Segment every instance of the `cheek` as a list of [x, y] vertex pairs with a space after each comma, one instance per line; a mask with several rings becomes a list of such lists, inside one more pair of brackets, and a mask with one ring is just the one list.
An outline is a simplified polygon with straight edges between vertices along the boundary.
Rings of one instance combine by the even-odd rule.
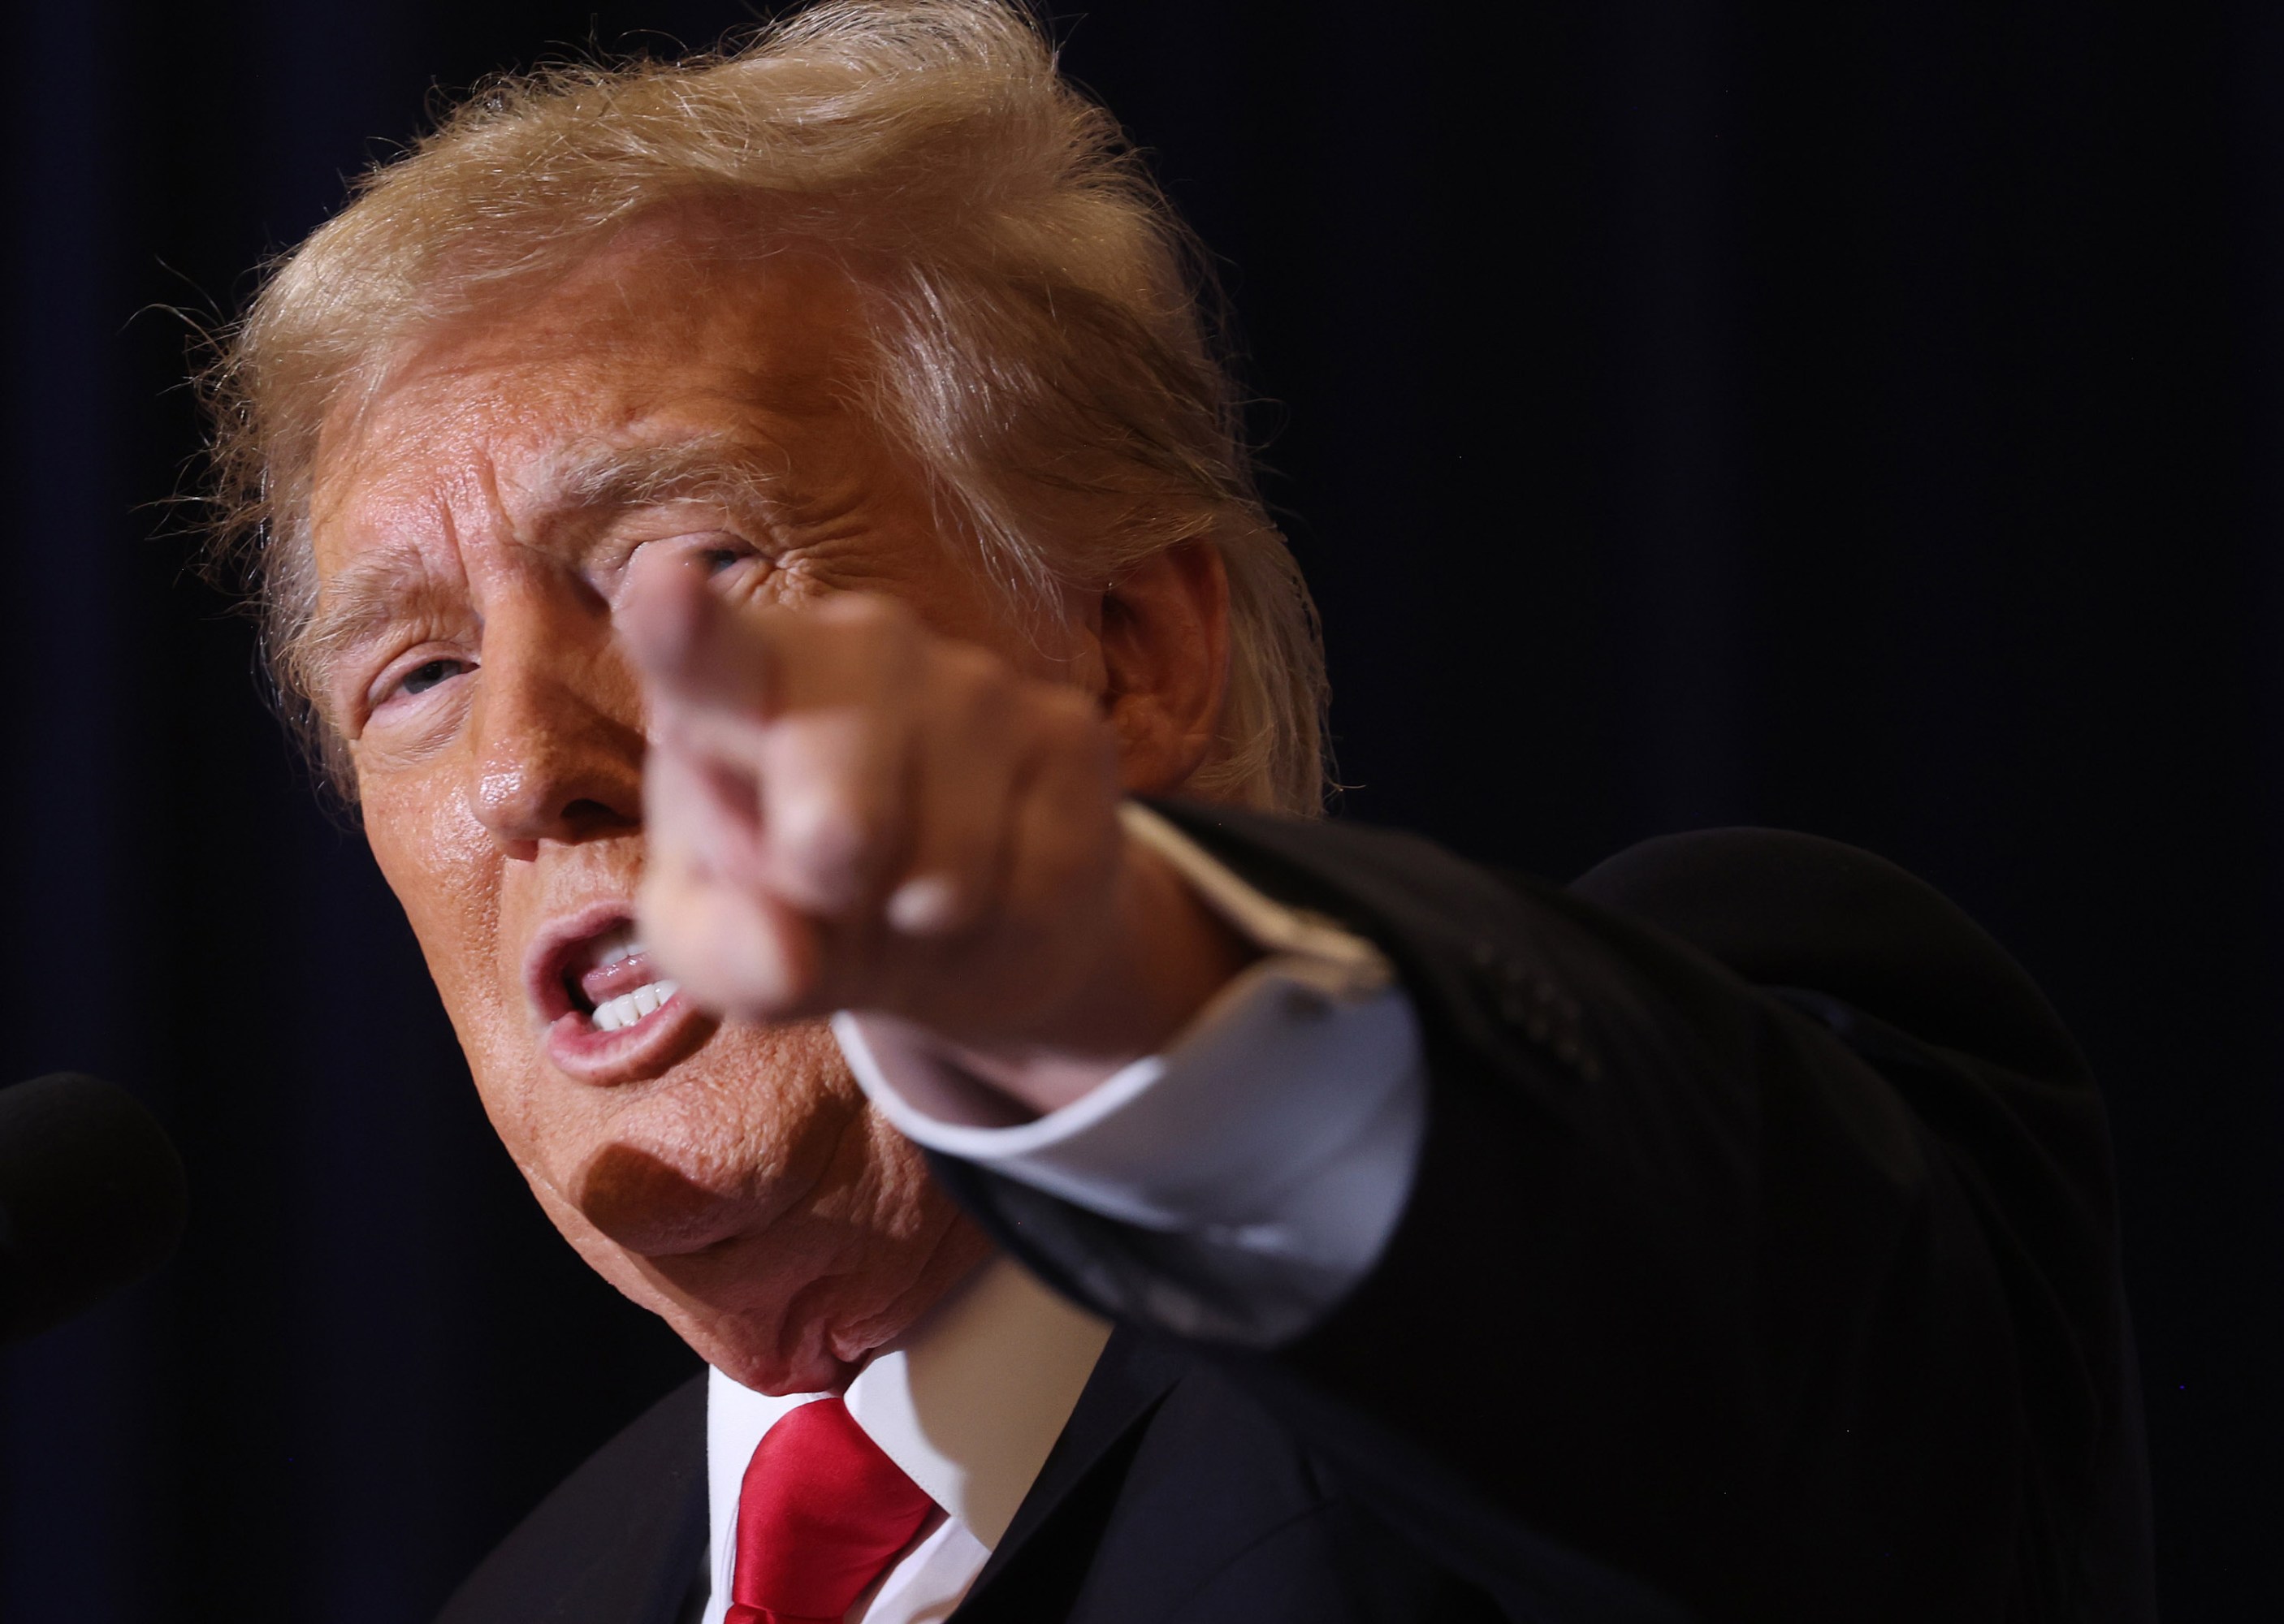
[[375, 777], [359, 781], [364, 830], [377, 864], [407, 916], [465, 1058], [487, 1115], [514, 1160], [532, 1177], [542, 1158], [543, 1124], [533, 1121], [528, 1037], [520, 1026], [520, 1005], [505, 989], [498, 967], [504, 858], [459, 794], [438, 781]]
[[726, 1025], [697, 1053], [637, 1093], [539, 1085], [516, 1107], [521, 1120], [496, 1121], [521, 1165], [566, 1237], [591, 1256], [615, 1248], [643, 1255], [681, 1254], [767, 1232], [786, 1240], [785, 1220], [835, 1235], [871, 1227], [884, 1194], [865, 1129], [870, 1117], [827, 1027], [819, 1022], [780, 1027]]
[[641, 1158], [606, 1171], [614, 1175], [596, 1184], [597, 1197], [619, 1206], [627, 1192], [684, 1186], [710, 1200], [743, 1206], [754, 1218], [771, 1213], [823, 1181], [843, 1136], [864, 1113], [863, 1098], [830, 1032], [822, 1021], [774, 1026], [724, 1023], [700, 1050], [670, 1070], [657, 1086], [620, 1100], [610, 1120], [612, 1140]]
[[481, 1058], [504, 1011], [497, 961], [504, 861], [496, 844], [468, 812], [464, 798], [433, 782], [386, 780], [361, 785], [361, 805], [366, 837], [378, 865], [407, 917], [465, 1051], [482, 1074]]
[[497, 939], [502, 860], [496, 846], [465, 808], [465, 799], [439, 783], [385, 780], [360, 785], [364, 831], [378, 865], [407, 916], [441, 984], [450, 972], [468, 971], [467, 949]]

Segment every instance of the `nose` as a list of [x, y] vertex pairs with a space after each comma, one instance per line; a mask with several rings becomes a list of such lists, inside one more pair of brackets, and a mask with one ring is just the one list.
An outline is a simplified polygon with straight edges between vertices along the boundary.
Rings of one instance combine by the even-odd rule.
[[570, 844], [630, 832], [640, 826], [643, 744], [639, 694], [633, 675], [609, 639], [606, 621], [541, 602], [487, 616], [472, 730], [475, 746], [469, 794], [473, 815], [510, 857], [530, 859], [544, 842]]

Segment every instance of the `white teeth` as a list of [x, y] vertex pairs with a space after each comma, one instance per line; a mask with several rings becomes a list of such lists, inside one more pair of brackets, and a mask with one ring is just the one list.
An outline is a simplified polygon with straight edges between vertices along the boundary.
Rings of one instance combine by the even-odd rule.
[[630, 938], [602, 949], [595, 962], [595, 968], [600, 970], [611, 968], [645, 951], [639, 941]]
[[645, 984], [630, 992], [607, 1000], [598, 1006], [591, 1017], [591, 1025], [599, 1031], [609, 1032], [630, 1027], [653, 1013], [673, 997], [679, 987], [670, 980]]

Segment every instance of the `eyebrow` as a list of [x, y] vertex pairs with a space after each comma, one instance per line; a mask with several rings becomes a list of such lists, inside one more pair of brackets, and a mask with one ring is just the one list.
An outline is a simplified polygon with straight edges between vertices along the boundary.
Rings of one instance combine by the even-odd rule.
[[442, 614], [462, 606], [455, 589], [429, 571], [416, 548], [408, 543], [388, 543], [361, 555], [320, 582], [318, 608], [293, 643], [292, 664], [323, 706], [334, 664], [395, 623], [426, 614]]
[[[529, 481], [542, 495], [536, 522], [544, 529], [571, 513], [605, 513], [683, 500], [706, 500], [737, 505], [765, 503], [787, 475], [755, 443], [733, 435], [709, 433], [652, 443], [574, 446], [544, 461]], [[418, 549], [408, 543], [385, 543], [348, 562], [319, 583], [319, 606], [294, 643], [293, 661], [310, 687], [322, 692], [337, 661], [403, 620], [463, 609], [457, 590], [430, 573]]]
[[532, 482], [546, 494], [545, 506], [551, 511], [623, 509], [679, 500], [764, 499], [788, 475], [781, 452], [771, 457], [755, 442], [728, 433], [705, 433], [673, 441], [628, 445], [601, 444], [570, 448], [544, 462]]

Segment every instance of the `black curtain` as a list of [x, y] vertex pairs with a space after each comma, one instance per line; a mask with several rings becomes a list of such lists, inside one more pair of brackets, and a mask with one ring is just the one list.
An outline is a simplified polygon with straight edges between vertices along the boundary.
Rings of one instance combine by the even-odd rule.
[[[1332, 653], [1343, 816], [1419, 828], [1478, 856], [1562, 876], [1654, 832], [1745, 821], [1814, 829], [1888, 854], [1948, 888], [2031, 966], [2092, 1052], [2112, 1099], [2155, 1464], [2163, 1596], [2174, 1620], [2284, 1617], [2277, 1380], [2284, 1353], [2278, 1011], [2284, 1006], [2284, 12], [2268, 6], [1901, 3], [1809, 7], [1601, 0], [1553, 8], [1108, 0], [1058, 19], [1068, 66], [1122, 116], [1224, 262], [1276, 501], [1321, 601]], [[348, 824], [322, 808], [258, 699], [246, 624], [184, 570], [198, 421], [182, 379], [189, 327], [235, 308], [255, 262], [323, 219], [351, 173], [418, 129], [434, 95], [551, 53], [707, 43], [750, 15], [734, 4], [80, 3], [18, 9], [6, 156], [5, 644], [12, 707], [0, 807], [0, 1079], [79, 1066], [128, 1082], [171, 1123], [191, 1166], [196, 1209], [184, 1253], [158, 1280], [0, 1362], [0, 1619], [17, 1620], [412, 1621], [566, 1469], [692, 1363], [670, 1337], [590, 1277], [544, 1225], [487, 1128], [408, 932]]]

